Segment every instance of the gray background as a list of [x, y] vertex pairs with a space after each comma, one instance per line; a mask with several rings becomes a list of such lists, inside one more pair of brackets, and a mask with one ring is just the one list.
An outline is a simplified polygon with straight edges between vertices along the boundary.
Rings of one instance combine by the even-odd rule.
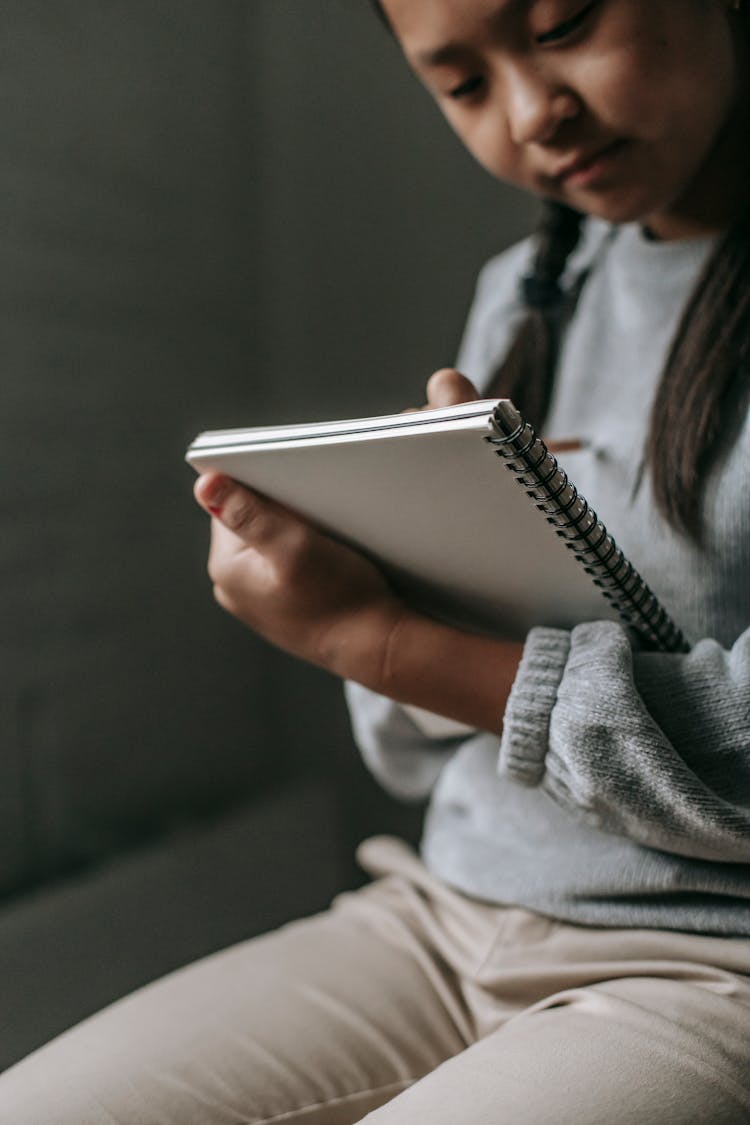
[[530, 206], [493, 182], [462, 152], [363, 0], [7, 0], [0, 11], [0, 339], [1, 609], [0, 642], [0, 986], [17, 1040], [6, 1046], [7, 1061], [105, 1000], [201, 952], [317, 906], [355, 873], [349, 857], [356, 839], [384, 827], [415, 836], [419, 815], [400, 811], [379, 794], [356, 760], [337, 684], [267, 648], [214, 607], [205, 575], [206, 524], [191, 498], [192, 473], [181, 463], [185, 446], [199, 429], [381, 412], [421, 402], [425, 375], [452, 360], [479, 264], [528, 228]]

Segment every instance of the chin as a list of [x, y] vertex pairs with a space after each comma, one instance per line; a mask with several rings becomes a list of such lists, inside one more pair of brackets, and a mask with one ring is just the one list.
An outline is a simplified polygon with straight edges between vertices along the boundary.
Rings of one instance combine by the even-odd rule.
[[571, 199], [565, 201], [571, 206], [591, 216], [616, 225], [635, 223], [646, 223], [648, 217], [659, 211], [659, 207], [652, 201], [647, 201], [642, 198], [638, 199], [618, 198], [613, 194], [608, 196]]

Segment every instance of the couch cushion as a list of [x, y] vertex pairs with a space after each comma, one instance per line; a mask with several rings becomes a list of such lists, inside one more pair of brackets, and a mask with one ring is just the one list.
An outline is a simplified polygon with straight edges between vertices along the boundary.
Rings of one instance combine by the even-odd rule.
[[335, 797], [323, 784], [310, 782], [262, 797], [217, 822], [187, 829], [156, 847], [131, 853], [122, 859], [5, 906], [0, 913], [0, 994], [3, 998], [0, 1025], [0, 1070], [63, 1030], [122, 995], [163, 974], [208, 953], [325, 907], [336, 892], [352, 881], [352, 867], [342, 849]]

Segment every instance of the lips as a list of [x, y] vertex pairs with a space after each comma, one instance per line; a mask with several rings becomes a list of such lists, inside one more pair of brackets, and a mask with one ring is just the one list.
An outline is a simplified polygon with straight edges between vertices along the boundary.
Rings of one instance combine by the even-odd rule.
[[548, 174], [549, 179], [562, 183], [569, 182], [575, 179], [586, 179], [589, 174], [594, 174], [606, 160], [622, 147], [624, 143], [621, 139], [593, 148], [579, 151], [571, 154]]

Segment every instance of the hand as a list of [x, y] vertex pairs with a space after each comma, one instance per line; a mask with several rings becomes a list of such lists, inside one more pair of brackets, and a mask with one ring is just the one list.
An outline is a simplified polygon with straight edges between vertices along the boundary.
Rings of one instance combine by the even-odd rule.
[[481, 396], [468, 378], [453, 368], [442, 368], [435, 372], [428, 380], [426, 388], [426, 404], [422, 407], [411, 407], [404, 409], [404, 413], [420, 412], [421, 410], [445, 407], [478, 400]]
[[225, 476], [213, 472], [199, 477], [194, 488], [197, 501], [212, 517], [208, 570], [218, 604], [278, 647], [342, 676], [368, 680], [378, 678], [388, 645], [388, 639], [405, 610], [379, 570], [363, 556], [322, 533], [284, 507], [254, 493]]
[[465, 376], [454, 368], [442, 368], [437, 371], [428, 379], [426, 391], [428, 408], [444, 407], [479, 400], [481, 396], [471, 381]]
[[[272, 643], [343, 678], [349, 678], [401, 702], [414, 704], [481, 730], [500, 732], [501, 719], [522, 652], [522, 644], [462, 632], [410, 610], [395, 594], [380, 571], [366, 557], [326, 536], [283, 506], [258, 495], [222, 475], [210, 472], [197, 480], [194, 493], [200, 505], [212, 516], [209, 570], [217, 603]], [[475, 400], [480, 396], [468, 379], [453, 369], [441, 369], [430, 378], [427, 387], [428, 407], [441, 407]]]

